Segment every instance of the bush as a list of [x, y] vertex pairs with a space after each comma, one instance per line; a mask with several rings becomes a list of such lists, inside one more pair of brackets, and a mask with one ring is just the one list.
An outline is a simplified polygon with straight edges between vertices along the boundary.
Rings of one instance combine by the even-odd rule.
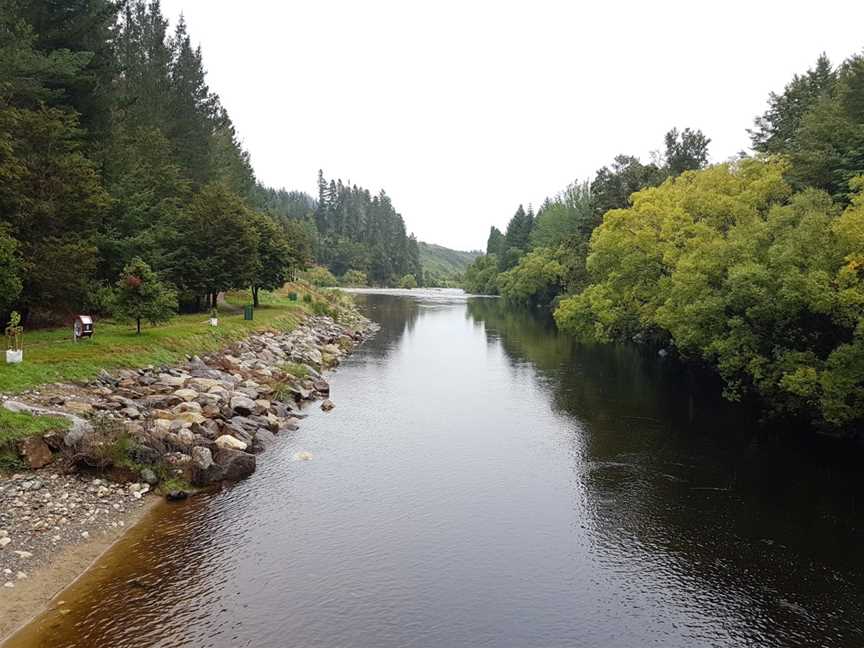
[[304, 275], [307, 281], [313, 285], [321, 287], [333, 287], [338, 285], [338, 282], [336, 278], [326, 267], [320, 266], [315, 266], [306, 272]]
[[303, 302], [306, 303], [312, 303], [313, 299], [311, 294], [307, 293], [303, 295]]
[[298, 300], [298, 296], [297, 292], [292, 291], [288, 293], [288, 299], [293, 302], [295, 302]]
[[315, 301], [312, 305], [312, 310], [314, 314], [319, 315], [331, 315], [331, 308], [326, 302], [322, 301]]
[[356, 270], [351, 269], [351, 270], [346, 271], [342, 277], [341, 284], [344, 286], [360, 287], [368, 285], [368, 279], [366, 273]]
[[417, 281], [413, 274], [407, 274], [402, 277], [399, 283], [399, 287], [405, 289], [413, 289], [418, 287]]

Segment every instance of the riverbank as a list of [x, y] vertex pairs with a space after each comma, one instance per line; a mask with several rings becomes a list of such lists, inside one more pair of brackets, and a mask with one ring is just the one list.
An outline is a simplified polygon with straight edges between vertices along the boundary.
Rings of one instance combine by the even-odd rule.
[[72, 502], [78, 505], [81, 515], [72, 514], [64, 525], [58, 526], [54, 535], [41, 534], [14, 525], [16, 546], [28, 547], [28, 550], [0, 551], [0, 572], [4, 581], [0, 594], [0, 643], [41, 613], [54, 598], [96, 563], [102, 555], [162, 501], [153, 495], [137, 499], [114, 492], [112, 498], [92, 497], [98, 488], [88, 489], [88, 481], [75, 476], [63, 476], [42, 491], [42, 496], [59, 492], [61, 499], [71, 491], [76, 492]]
[[297, 430], [305, 403], [324, 398], [321, 408], [327, 412], [334, 407], [324, 372], [338, 365], [341, 358], [373, 333], [377, 327], [357, 312], [349, 302], [336, 298], [329, 301], [328, 315], [300, 315], [298, 323], [285, 332], [269, 327], [216, 352], [190, 356], [184, 363], [100, 372], [97, 379], [83, 384], [59, 383], [24, 391], [0, 401], [4, 409], [68, 418], [69, 429], [28, 437], [27, 453], [21, 452], [33, 469], [0, 476], [0, 641], [18, 627], [91, 564], [108, 547], [157, 500], [151, 493], [165, 494], [170, 498], [183, 498], [196, 490], [245, 478], [255, 471], [257, 454], [264, 451], [278, 435]]

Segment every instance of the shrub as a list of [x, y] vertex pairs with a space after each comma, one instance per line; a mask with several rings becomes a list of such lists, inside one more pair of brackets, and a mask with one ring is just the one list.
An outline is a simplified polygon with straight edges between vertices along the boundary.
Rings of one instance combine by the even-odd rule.
[[316, 266], [305, 272], [305, 278], [313, 285], [321, 287], [333, 287], [338, 285], [338, 282], [336, 278], [326, 267], [320, 266]]
[[417, 281], [413, 274], [407, 274], [402, 277], [399, 283], [399, 287], [405, 289], [413, 289], [418, 287]]
[[352, 269], [345, 272], [342, 278], [341, 282], [343, 286], [348, 286], [359, 287], [368, 285], [368, 279], [366, 273]]

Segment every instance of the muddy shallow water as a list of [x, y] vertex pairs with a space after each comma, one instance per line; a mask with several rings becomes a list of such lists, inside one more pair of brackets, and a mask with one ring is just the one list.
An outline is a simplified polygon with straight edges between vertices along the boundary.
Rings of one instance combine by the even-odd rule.
[[[257, 474], [240, 485], [175, 506], [161, 506], [59, 599], [63, 601], [8, 643], [8, 647], [184, 647], [493, 646], [536, 647], [864, 646], [864, 532], [861, 527], [861, 453], [832, 443], [796, 440], [776, 432], [759, 431], [746, 413], [693, 390], [680, 366], [624, 348], [584, 348], [555, 333], [545, 319], [506, 309], [498, 300], [468, 299], [456, 292], [361, 295], [356, 298], [383, 329], [332, 376], [333, 413], [318, 411], [261, 457]], [[311, 461], [294, 461], [300, 450], [313, 454]]]

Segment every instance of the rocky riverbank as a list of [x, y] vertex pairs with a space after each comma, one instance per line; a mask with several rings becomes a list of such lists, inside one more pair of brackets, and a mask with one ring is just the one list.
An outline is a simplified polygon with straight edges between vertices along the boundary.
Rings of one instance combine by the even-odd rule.
[[149, 493], [159, 492], [178, 499], [195, 489], [245, 478], [255, 471], [257, 454], [265, 450], [278, 435], [295, 431], [303, 418], [302, 407], [322, 398], [321, 408], [327, 412], [335, 407], [324, 372], [376, 331], [375, 325], [355, 312], [340, 312], [339, 322], [324, 316], [310, 316], [291, 332], [260, 332], [217, 353], [192, 357], [180, 365], [141, 368], [101, 374], [97, 380], [82, 385], [56, 384], [0, 400], [7, 409], [65, 416], [71, 422], [68, 430], [29, 438], [18, 446], [21, 456], [33, 470], [0, 477], [0, 589], [10, 594], [40, 565], [48, 565], [63, 547], [118, 532], [143, 505]]

